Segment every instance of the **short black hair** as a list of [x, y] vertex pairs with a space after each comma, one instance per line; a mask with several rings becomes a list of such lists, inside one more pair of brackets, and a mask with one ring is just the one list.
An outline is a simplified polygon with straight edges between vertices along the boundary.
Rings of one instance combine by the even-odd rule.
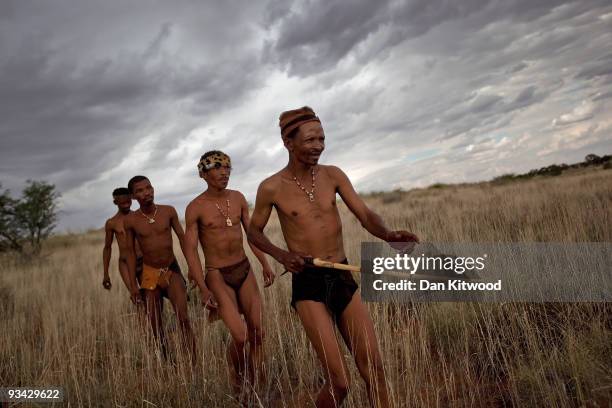
[[128, 188], [124, 187], [120, 187], [115, 189], [114, 188], [112, 195], [113, 197], [125, 195], [130, 195], [130, 192]]
[[128, 191], [131, 193], [133, 193], [133, 188], [135, 183], [145, 180], [149, 180], [146, 176], [138, 175], [131, 178], [128, 183]]

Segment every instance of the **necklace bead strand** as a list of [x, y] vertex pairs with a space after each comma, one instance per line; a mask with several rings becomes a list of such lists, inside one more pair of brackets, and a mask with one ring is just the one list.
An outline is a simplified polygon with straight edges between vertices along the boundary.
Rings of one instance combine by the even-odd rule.
[[311, 190], [310, 192], [306, 190], [306, 189], [300, 182], [295, 175], [293, 175], [293, 179], [296, 183], [299, 188], [308, 196], [309, 200], [309, 201], [314, 202], [315, 181], [315, 171], [314, 166], [311, 171], [312, 181], [311, 186]]
[[149, 224], [151, 224], [155, 223], [155, 219], [157, 212], [158, 208], [159, 207], [155, 206], [155, 210], [153, 215], [152, 217], [148, 217], [142, 210], [143, 209], [139, 209], [140, 213], [147, 219]]
[[215, 205], [218, 210], [225, 219], [226, 223], [226, 226], [230, 227], [234, 225], [233, 224], [230, 217], [229, 218], [230, 209], [229, 211], [230, 205], [229, 199], [226, 200], [227, 204], [227, 214], [223, 213], [223, 212], [217, 202]]

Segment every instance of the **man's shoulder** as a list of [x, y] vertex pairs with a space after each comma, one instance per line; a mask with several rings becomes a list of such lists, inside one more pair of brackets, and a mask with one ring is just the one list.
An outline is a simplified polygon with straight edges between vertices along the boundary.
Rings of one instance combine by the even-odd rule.
[[275, 173], [265, 179], [260, 183], [259, 188], [262, 192], [267, 193], [274, 191], [279, 187], [282, 180], [282, 175], [283, 169]]
[[188, 203], [186, 207], [186, 211], [190, 211], [196, 209], [203, 204], [205, 199], [203, 193], [200, 193], [199, 195], [195, 197]]
[[274, 200], [275, 194], [279, 189], [281, 185], [281, 178], [280, 171], [268, 177], [262, 181], [258, 187], [257, 194], [257, 200], [264, 200], [261, 202], [273, 202]]
[[122, 220], [123, 222], [124, 227], [132, 224], [135, 217], [136, 217], [137, 213], [137, 211], [131, 211], [131, 212], [124, 216]]
[[206, 198], [202, 193], [189, 202], [185, 210], [185, 218], [186, 222], [195, 221], [199, 222], [205, 217], [212, 212], [211, 206], [212, 204], [209, 199]]
[[341, 174], [343, 174], [343, 172], [338, 166], [332, 165], [318, 165], [322, 171], [324, 171], [329, 175], [333, 177], [335, 177]]
[[156, 204], [159, 212], [159, 210], [160, 210], [165, 213], [171, 214], [176, 213], [176, 211], [175, 207], [170, 205]]
[[320, 171], [326, 174], [332, 181], [337, 187], [344, 184], [348, 181], [350, 183], [347, 176], [344, 171], [341, 170], [338, 166], [332, 165], [320, 165]]
[[229, 193], [229, 197], [232, 198], [237, 198], [242, 200], [246, 200], [246, 199], [243, 193], [237, 190], [235, 190], [227, 189], [227, 190]]

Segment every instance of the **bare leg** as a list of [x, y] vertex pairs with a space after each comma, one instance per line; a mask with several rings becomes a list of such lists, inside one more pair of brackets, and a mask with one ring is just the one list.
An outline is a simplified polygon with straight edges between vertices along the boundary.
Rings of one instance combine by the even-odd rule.
[[249, 350], [248, 367], [249, 379], [256, 388], [258, 384], [265, 384], [265, 371], [263, 365], [264, 360], [263, 349], [263, 343], [264, 333], [262, 323], [262, 303], [255, 276], [251, 270], [248, 276], [239, 290], [238, 299], [246, 320], [248, 330], [249, 344]]
[[126, 288], [127, 288], [129, 294], [129, 282], [130, 282], [129, 278], [129, 274], [127, 262], [125, 260], [119, 259], [118, 264], [118, 268], [122, 279]]
[[[129, 293], [130, 293], [129, 286], [129, 273], [127, 264], [125, 260], [119, 259], [118, 266], [121, 277]], [[138, 319], [144, 328], [146, 325], [146, 308], [142, 305], [137, 305]]]
[[342, 313], [339, 319], [339, 328], [344, 340], [354, 357], [361, 376], [366, 383], [367, 391], [371, 406], [376, 407], [387, 407], [391, 406], [384, 370], [373, 324], [368, 311], [362, 301], [359, 293], [355, 293], [350, 303]]
[[337, 340], [333, 321], [326, 307], [323, 303], [307, 300], [303, 300], [296, 303], [297, 311], [307, 335], [316, 352], [325, 372], [326, 382], [319, 391], [316, 402], [316, 407], [339, 407], [347, 395], [349, 384], [349, 374]]
[[149, 319], [154, 339], [158, 346], [160, 347], [163, 358], [167, 359], [167, 348], [166, 339], [163, 330], [162, 323], [163, 301], [160, 289], [158, 288], [152, 290], [145, 290], [145, 297], [146, 313]]
[[208, 269], [206, 275], [206, 281], [207, 285], [214, 295], [218, 305], [218, 311], [219, 315], [230, 332], [233, 341], [228, 345], [227, 356], [228, 362], [232, 375], [232, 386], [235, 392], [239, 394], [241, 390], [241, 384], [245, 378], [246, 364], [246, 351], [245, 347], [248, 339], [248, 335], [246, 323], [242, 319], [239, 312], [235, 291], [226, 284], [218, 270]]
[[189, 350], [192, 364], [195, 365], [197, 360], [195, 340], [188, 316], [186, 290], [184, 282], [181, 276], [177, 273], [172, 273], [169, 285], [167, 289], [168, 297], [173, 305], [178, 322], [180, 326], [183, 344]]

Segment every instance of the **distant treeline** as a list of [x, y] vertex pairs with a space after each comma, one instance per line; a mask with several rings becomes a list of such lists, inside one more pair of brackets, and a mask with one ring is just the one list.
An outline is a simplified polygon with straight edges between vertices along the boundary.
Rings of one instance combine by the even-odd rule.
[[[558, 176], [568, 169], [581, 169], [600, 166], [604, 169], [612, 169], [612, 155], [599, 156], [595, 154], [588, 154], [583, 161], [569, 165], [564, 163], [551, 165], [537, 169], [530, 170], [529, 172], [521, 174], [509, 173], [498, 176], [485, 183], [501, 184], [514, 181], [531, 179], [536, 176]], [[382, 197], [384, 203], [388, 203], [400, 201], [403, 194], [408, 191], [398, 188], [392, 191], [375, 191], [366, 193], [361, 194], [368, 197]], [[440, 183], [435, 183], [424, 189], [443, 189], [449, 187], [459, 187], [479, 184], [484, 182], [477, 183], [456, 183], [452, 184]], [[421, 190], [419, 187], [413, 190]]]
[[560, 164], [554, 164], [537, 169], [533, 169], [526, 173], [520, 174], [508, 173], [494, 178], [491, 182], [500, 183], [511, 181], [529, 179], [536, 176], [560, 176], [565, 170], [572, 169], [578, 169], [603, 165], [604, 170], [612, 168], [612, 155], [599, 156], [595, 154], [588, 154], [583, 161], [569, 165], [564, 163]]

